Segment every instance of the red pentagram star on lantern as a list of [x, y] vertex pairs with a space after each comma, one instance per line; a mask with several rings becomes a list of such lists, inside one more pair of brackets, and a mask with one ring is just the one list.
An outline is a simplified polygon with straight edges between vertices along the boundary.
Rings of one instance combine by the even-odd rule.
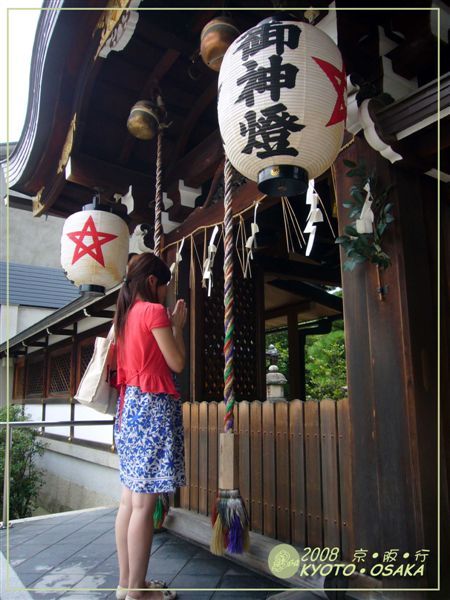
[[[76, 245], [72, 261], [72, 265], [85, 255], [89, 255], [100, 264], [104, 267], [104, 259], [101, 247], [104, 244], [118, 237], [117, 235], [97, 231], [92, 215], [88, 217], [81, 231], [67, 233], [67, 235]], [[92, 237], [92, 243], [88, 245], [83, 242], [85, 237]]]
[[347, 87], [345, 69], [344, 65], [341, 71], [332, 64], [322, 59], [316, 57], [312, 57], [313, 59], [325, 73], [331, 82], [337, 93], [336, 103], [329, 121], [326, 126], [329, 126], [340, 122], [346, 119], [346, 105], [344, 99], [344, 93]]

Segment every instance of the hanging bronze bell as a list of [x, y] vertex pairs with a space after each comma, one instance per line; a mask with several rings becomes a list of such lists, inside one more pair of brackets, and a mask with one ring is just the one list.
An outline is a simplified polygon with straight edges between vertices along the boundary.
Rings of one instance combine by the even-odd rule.
[[149, 140], [155, 137], [158, 131], [160, 120], [160, 113], [159, 108], [155, 103], [148, 100], [141, 100], [132, 106], [127, 122], [127, 127], [130, 133], [136, 138], [144, 140]]
[[201, 33], [201, 38], [200, 53], [205, 64], [214, 71], [219, 72], [223, 57], [231, 44], [240, 35], [239, 31], [230, 18], [224, 17], [219, 17], [211, 20], [205, 25]]

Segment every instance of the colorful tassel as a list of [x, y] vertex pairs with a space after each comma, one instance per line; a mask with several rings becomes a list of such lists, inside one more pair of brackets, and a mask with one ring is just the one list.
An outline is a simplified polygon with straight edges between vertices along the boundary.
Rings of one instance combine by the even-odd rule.
[[213, 527], [216, 521], [218, 513], [217, 510], [217, 502], [218, 500], [217, 497], [213, 504], [212, 512], [211, 517], [211, 523]]
[[229, 553], [236, 554], [240, 554], [249, 550], [249, 518], [242, 498], [240, 497], [239, 490], [220, 490], [213, 507], [211, 520], [213, 527], [213, 534], [210, 548], [212, 553], [218, 555], [224, 555], [225, 548]]
[[220, 515], [218, 514], [213, 527], [212, 536], [210, 546], [211, 553], [217, 555], [223, 555], [225, 550], [224, 537], [224, 532], [222, 523]]
[[159, 529], [162, 527], [166, 517], [169, 511], [170, 503], [169, 496], [166, 492], [158, 495], [158, 497], [153, 515], [154, 529]]

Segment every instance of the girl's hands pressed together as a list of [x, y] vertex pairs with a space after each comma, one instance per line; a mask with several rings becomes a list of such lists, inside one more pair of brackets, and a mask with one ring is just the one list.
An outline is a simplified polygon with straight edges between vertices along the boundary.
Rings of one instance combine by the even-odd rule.
[[168, 308], [168, 314], [171, 321], [172, 327], [182, 329], [186, 323], [187, 315], [187, 307], [185, 302], [183, 299], [179, 299], [176, 303], [175, 307], [172, 312]]

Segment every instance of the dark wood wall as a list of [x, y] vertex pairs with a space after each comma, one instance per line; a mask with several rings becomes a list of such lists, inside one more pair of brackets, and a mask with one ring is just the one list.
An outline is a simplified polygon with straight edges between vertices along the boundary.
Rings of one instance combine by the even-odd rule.
[[[437, 474], [436, 279], [432, 264], [436, 257], [430, 248], [436, 241], [437, 231], [427, 231], [425, 224], [426, 218], [433, 224], [437, 196], [421, 187], [422, 176], [386, 161], [362, 140], [357, 138], [336, 162], [337, 174], [338, 214], [340, 233], [348, 222], [348, 210], [342, 206], [353, 182], [344, 174], [348, 169], [341, 163], [345, 157], [356, 162], [363, 158], [370, 167], [375, 167], [383, 185], [394, 184], [391, 199], [394, 204], [395, 221], [385, 237], [386, 250], [392, 259], [392, 266], [381, 274], [381, 282], [386, 290], [385, 300], [381, 301], [376, 290], [379, 286], [376, 266], [363, 264], [350, 272], [343, 271], [343, 294], [347, 357], [350, 420], [352, 424], [352, 479], [355, 535], [357, 545], [379, 553], [394, 547], [413, 554], [422, 547], [432, 550], [427, 566], [427, 581], [414, 581], [413, 586], [436, 586], [437, 548]], [[384, 586], [405, 587], [405, 578], [389, 578], [385, 579]]]

